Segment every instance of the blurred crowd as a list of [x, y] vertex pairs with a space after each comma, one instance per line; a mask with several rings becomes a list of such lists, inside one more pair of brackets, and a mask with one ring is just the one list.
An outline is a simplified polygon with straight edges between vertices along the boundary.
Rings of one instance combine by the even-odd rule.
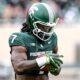
[[43, 2], [47, 3], [56, 11], [58, 11], [59, 15], [60, 19], [61, 17], [61, 22], [65, 21], [66, 22], [75, 22], [73, 21], [77, 22], [80, 21], [80, 14], [79, 16], [80, 12], [80, 0], [0, 0], [0, 19], [22, 19], [26, 18], [27, 12], [30, 6], [34, 3], [39, 2]]

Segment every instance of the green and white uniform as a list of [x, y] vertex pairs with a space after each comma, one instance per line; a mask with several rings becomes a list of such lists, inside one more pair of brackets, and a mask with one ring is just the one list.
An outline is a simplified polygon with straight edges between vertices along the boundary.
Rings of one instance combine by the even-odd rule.
[[[48, 41], [42, 41], [38, 39], [38, 38], [31, 34], [26, 33], [28, 32], [22, 33], [24, 32], [20, 32], [18, 33], [13, 33], [9, 38], [9, 43], [10, 47], [13, 46], [24, 46], [27, 50], [28, 48], [28, 53], [26, 55], [28, 56], [28, 60], [31, 60], [36, 58], [38, 56], [36, 55], [42, 54], [46, 52], [48, 52], [48, 55], [57, 45], [57, 35], [54, 33]], [[34, 72], [37, 73], [37, 72], [33, 71], [32, 72], [34, 75]]]

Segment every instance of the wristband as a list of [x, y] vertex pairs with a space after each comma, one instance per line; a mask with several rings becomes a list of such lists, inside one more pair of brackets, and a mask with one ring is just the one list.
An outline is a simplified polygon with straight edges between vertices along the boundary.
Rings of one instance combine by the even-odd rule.
[[49, 58], [45, 56], [39, 58], [37, 58], [36, 61], [39, 67], [45, 66], [44, 65], [49, 63]]

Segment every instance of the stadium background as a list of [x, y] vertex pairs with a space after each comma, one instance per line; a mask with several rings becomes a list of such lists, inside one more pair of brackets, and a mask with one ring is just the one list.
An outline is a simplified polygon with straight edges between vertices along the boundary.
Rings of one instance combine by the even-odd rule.
[[64, 64], [62, 66], [62, 70], [59, 76], [54, 76], [50, 74], [50, 80], [80, 80], [80, 25], [80, 1], [78, 0], [0, 0], [0, 80], [14, 80], [14, 74], [10, 60], [10, 49], [8, 45], [8, 39], [11, 34], [11, 33], [20, 31], [22, 24], [25, 20], [28, 8], [34, 3], [37, 2], [42, 1], [50, 4], [53, 9], [54, 7], [55, 11], [59, 11], [60, 20], [58, 24], [54, 29], [58, 36], [58, 43], [59, 49], [58, 53], [64, 55], [63, 62], [64, 60]]

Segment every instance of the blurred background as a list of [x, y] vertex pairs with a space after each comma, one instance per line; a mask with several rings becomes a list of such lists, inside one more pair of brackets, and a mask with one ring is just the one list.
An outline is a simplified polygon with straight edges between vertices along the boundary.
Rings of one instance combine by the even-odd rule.
[[64, 55], [63, 62], [64, 60], [64, 64], [62, 66], [62, 70], [59, 76], [54, 76], [50, 74], [50, 80], [80, 80], [80, 25], [80, 0], [0, 0], [0, 80], [14, 80], [14, 73], [10, 60], [11, 55], [10, 54], [10, 49], [8, 43], [8, 39], [11, 34], [11, 33], [15, 32], [19, 32], [22, 27], [22, 23], [25, 22], [26, 17], [27, 13], [28, 10], [30, 6], [34, 3], [39, 2], [43, 2], [47, 3], [56, 11], [58, 11], [59, 17], [60, 18], [59, 22], [55, 28], [54, 29], [56, 33], [58, 36], [58, 45], [59, 49], [58, 53]]

